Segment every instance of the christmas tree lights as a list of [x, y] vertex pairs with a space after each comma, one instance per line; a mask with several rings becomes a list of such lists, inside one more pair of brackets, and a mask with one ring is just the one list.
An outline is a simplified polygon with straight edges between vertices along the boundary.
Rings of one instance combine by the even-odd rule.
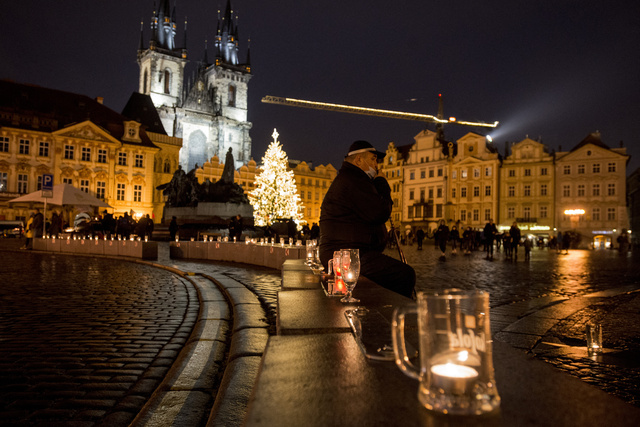
[[293, 171], [288, 170], [288, 156], [282, 149], [276, 128], [272, 134], [273, 140], [270, 144], [263, 158], [262, 172], [255, 178], [256, 188], [247, 194], [254, 211], [254, 225], [259, 226], [269, 226], [279, 220], [287, 220], [292, 217], [299, 229], [303, 218], [303, 206], [298, 193]]

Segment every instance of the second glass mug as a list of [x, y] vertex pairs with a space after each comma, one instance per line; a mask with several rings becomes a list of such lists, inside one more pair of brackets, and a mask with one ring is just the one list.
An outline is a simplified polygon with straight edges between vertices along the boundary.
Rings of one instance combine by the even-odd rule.
[[330, 276], [333, 272], [333, 279], [328, 279], [329, 294], [334, 295], [343, 295], [346, 291], [344, 282], [342, 281], [340, 268], [341, 252], [342, 251], [338, 250], [333, 252], [333, 258], [328, 261], [328, 273]]

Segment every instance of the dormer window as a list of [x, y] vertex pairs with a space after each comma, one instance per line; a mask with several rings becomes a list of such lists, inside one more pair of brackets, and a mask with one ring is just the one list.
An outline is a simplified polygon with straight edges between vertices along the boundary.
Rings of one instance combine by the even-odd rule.
[[128, 121], [124, 123], [125, 130], [123, 138], [125, 140], [131, 141], [140, 142], [140, 134], [139, 136], [140, 123], [133, 121]]

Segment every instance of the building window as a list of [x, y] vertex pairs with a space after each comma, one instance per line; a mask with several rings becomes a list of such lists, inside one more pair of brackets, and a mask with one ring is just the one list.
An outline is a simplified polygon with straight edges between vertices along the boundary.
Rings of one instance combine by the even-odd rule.
[[571, 195], [570, 185], [564, 185], [563, 188], [563, 197], [570, 197]]
[[456, 197], [456, 188], [452, 188], [452, 194], [451, 192], [452, 199], [455, 199]]
[[408, 217], [409, 219], [413, 219], [413, 215], [414, 209], [413, 211], [413, 206], [409, 206], [408, 209]]
[[410, 190], [409, 193], [409, 200], [414, 200], [414, 190]]
[[442, 168], [438, 168], [437, 171], [437, 175], [438, 177], [442, 177], [443, 175], [443, 170]]
[[607, 186], [607, 192], [608, 196], [615, 196], [616, 194], [616, 184], [614, 183], [609, 183]]
[[577, 173], [580, 174], [584, 174], [585, 172], [585, 165], [583, 164], [579, 164], [581, 165], [578, 165], [577, 169]]
[[[169, 160], [166, 160], [164, 163], [164, 167], [163, 172], [166, 173], [170, 173], [171, 169], [170, 168], [170, 164]], [[302, 184], [304, 185], [304, 177], [302, 180]]]
[[592, 172], [595, 173], [600, 173], [600, 164], [593, 164], [592, 168]]
[[106, 182], [100, 181], [99, 180], [96, 184], [96, 197], [103, 200], [105, 199], [106, 189]]
[[73, 185], [73, 181], [72, 178], [63, 178], [62, 180], [64, 184], [66, 184]]
[[19, 148], [19, 154], [28, 155], [29, 155], [30, 149], [30, 140], [20, 139]]
[[485, 221], [489, 221], [491, 218], [491, 210], [489, 209], [485, 209], [485, 213], [484, 218]]
[[121, 166], [127, 166], [127, 153], [123, 152], [119, 152], [118, 155], [118, 165]]
[[439, 186], [436, 190], [436, 197], [438, 198], [442, 198], [443, 194], [442, 193], [442, 188], [440, 187]]
[[523, 210], [523, 218], [528, 221], [531, 217], [531, 208], [529, 207], [524, 207]]
[[524, 185], [524, 196], [527, 197], [531, 196], [531, 185]]
[[491, 196], [491, 187], [490, 185], [486, 185], [485, 188], [485, 196]]
[[421, 170], [420, 173], [420, 178], [423, 179], [424, 179], [426, 175], [425, 176], [426, 171], [425, 170]]
[[614, 208], [607, 208], [607, 220], [610, 221], [615, 221], [616, 219], [616, 209]]
[[453, 170], [452, 173], [452, 179], [457, 179], [457, 170]]
[[571, 166], [569, 165], [565, 165], [563, 169], [563, 173], [566, 175], [572, 174], [571, 173]]
[[465, 169], [461, 170], [461, 177], [462, 179], [466, 179], [467, 177], [467, 171], [468, 170]]
[[548, 188], [547, 184], [541, 184], [540, 187], [540, 195], [542, 196], [546, 196], [548, 192]]
[[443, 205], [441, 204], [437, 204], [436, 207], [436, 216], [437, 218], [441, 218], [443, 215]]
[[467, 214], [465, 209], [461, 209], [460, 212], [460, 219], [462, 222], [466, 221]]
[[142, 186], [140, 185], [134, 185], [133, 200], [135, 202], [141, 202], [142, 188]]
[[548, 171], [547, 167], [542, 167], [540, 173], [540, 174], [544, 176], [548, 175]]
[[585, 195], [585, 185], [583, 184], [579, 184], [577, 187], [577, 196], [580, 197], [584, 197]]
[[315, 200], [318, 201], [319, 201], [319, 192], [316, 191], [314, 194], [315, 196]]
[[414, 206], [414, 214], [415, 218], [421, 218], [422, 216], [422, 206], [418, 205], [416, 206]]
[[478, 186], [474, 186], [473, 189], [473, 197], [479, 197], [480, 191], [480, 187]]
[[540, 218], [547, 218], [548, 216], [548, 210], [546, 206], [541, 206], [540, 209]]
[[312, 193], [313, 192], [309, 191], [307, 193], [307, 199], [310, 201], [312, 198]]
[[409, 179], [412, 180], [416, 179], [415, 178], [415, 173], [414, 171], [410, 171]]
[[592, 195], [595, 196], [600, 196], [600, 184], [593, 184], [592, 187]]
[[515, 208], [513, 207], [509, 207], [507, 210], [507, 217], [511, 219], [514, 218], [515, 218]]
[[21, 194], [29, 192], [28, 191], [28, 175], [24, 174], [18, 174], [18, 178], [17, 185], [18, 183], [17, 192]]
[[233, 107], [237, 106], [236, 105], [236, 87], [233, 85], [229, 85], [228, 90], [228, 106]]
[[600, 219], [600, 208], [596, 207], [592, 209], [592, 220], [597, 221], [601, 220]]
[[508, 197], [514, 197], [515, 195], [515, 186], [509, 186], [508, 189]]
[[125, 199], [125, 184], [121, 183], [119, 183], [117, 184], [117, 188], [116, 199], [119, 201], [124, 201]]
[[39, 151], [38, 155], [41, 157], [49, 157], [49, 142], [47, 142], [41, 141], [39, 144]]
[[616, 163], [614, 162], [610, 162], [612, 163], [608, 163], [608, 172], [616, 172]]
[[4, 192], [8, 191], [7, 184], [8, 186], [8, 173], [4, 172], [0, 172], [0, 192]]
[[462, 187], [461, 190], [461, 197], [463, 198], [467, 197], [467, 189], [466, 187]]
[[42, 175], [38, 175], [40, 176], [37, 176], [37, 181], [36, 190], [41, 190], [42, 188]]
[[524, 176], [531, 176], [531, 170], [530, 168], [526, 168], [525, 170], [524, 168]]
[[0, 152], [9, 152], [9, 138], [7, 137], [0, 137]]
[[473, 174], [474, 178], [476, 178], [480, 177], [480, 170], [476, 168], [473, 169]]
[[478, 222], [479, 220], [479, 211], [478, 209], [474, 209], [473, 212], [473, 220], [474, 222]]
[[433, 178], [435, 173], [434, 168], [430, 168], [429, 171], [429, 178]]
[[86, 192], [84, 193], [89, 193], [89, 180], [80, 179], [80, 190]]
[[143, 158], [144, 158], [142, 154], [136, 154], [135, 157], [135, 162], [134, 166], [138, 168], [142, 168], [143, 166]]
[[164, 73], [164, 93], [166, 94], [170, 94], [171, 80], [171, 73], [169, 70], [165, 70]]
[[74, 158], [74, 146], [70, 145], [65, 145], [64, 155], [64, 159], [73, 160]]
[[81, 160], [83, 161], [90, 162], [91, 160], [91, 148], [89, 147], [82, 147], [81, 152]]
[[515, 177], [515, 169], [509, 169], [508, 172], [508, 176], [511, 177]]
[[105, 149], [98, 149], [98, 155], [97, 162], [100, 163], [107, 163], [107, 150]]
[[490, 167], [486, 167], [485, 170], [485, 176], [488, 177], [492, 176], [492, 168]]
[[[425, 194], [425, 189], [423, 188], [421, 189], [420, 190], [420, 201], [423, 202], [424, 202]], [[433, 199], [433, 188], [429, 188], [429, 199]]]

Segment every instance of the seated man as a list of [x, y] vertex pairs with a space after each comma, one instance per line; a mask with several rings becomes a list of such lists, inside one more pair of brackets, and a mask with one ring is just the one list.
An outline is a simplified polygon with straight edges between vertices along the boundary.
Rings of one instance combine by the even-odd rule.
[[330, 187], [321, 206], [319, 250], [321, 262], [326, 266], [336, 250], [343, 249], [359, 249], [361, 264], [361, 275], [386, 288], [408, 297], [412, 297], [416, 279], [415, 272], [412, 267], [382, 253], [386, 245], [386, 222], [390, 216], [393, 203], [390, 195], [391, 190], [385, 178], [378, 173], [377, 165], [384, 157], [384, 153], [377, 151], [368, 141], [357, 141], [352, 144], [340, 170]]

